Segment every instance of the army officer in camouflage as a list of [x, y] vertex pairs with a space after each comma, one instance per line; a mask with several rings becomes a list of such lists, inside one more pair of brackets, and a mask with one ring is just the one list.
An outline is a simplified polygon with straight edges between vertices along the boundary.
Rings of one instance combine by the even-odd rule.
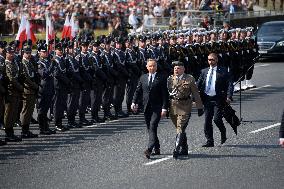
[[172, 121], [177, 131], [175, 148], [173, 152], [173, 157], [176, 158], [180, 155], [188, 155], [188, 149], [186, 133], [185, 131], [189, 121], [191, 114], [192, 105], [192, 101], [194, 98], [198, 112], [198, 116], [201, 116], [203, 113], [203, 105], [199, 93], [197, 86], [196, 87], [194, 76], [184, 73], [185, 69], [183, 63], [176, 60], [173, 64], [174, 70], [174, 74], [169, 77], [167, 83], [170, 99], [170, 109], [169, 114]]

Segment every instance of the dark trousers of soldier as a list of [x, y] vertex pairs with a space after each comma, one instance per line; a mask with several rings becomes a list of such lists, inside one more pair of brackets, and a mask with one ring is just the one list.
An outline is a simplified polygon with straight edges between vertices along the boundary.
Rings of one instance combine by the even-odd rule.
[[4, 118], [5, 106], [4, 102], [5, 104], [4, 99], [4, 95], [0, 94], [0, 124], [4, 124]]
[[241, 61], [239, 55], [235, 53], [231, 53], [231, 60], [230, 67], [230, 71], [232, 74], [233, 79], [232, 77], [233, 82], [234, 82], [238, 81], [241, 76], [240, 74], [242, 73], [240, 73]]
[[129, 111], [131, 110], [131, 106], [134, 93], [138, 84], [138, 82], [139, 78], [135, 77], [130, 78], [127, 82], [126, 89], [126, 100], [127, 110]]
[[207, 99], [204, 103], [205, 117], [204, 131], [207, 142], [212, 143], [214, 143], [213, 132], [213, 130], [212, 119], [216, 125], [221, 133], [221, 137], [224, 138], [226, 138], [226, 129], [223, 122], [222, 117], [223, 119], [223, 107], [217, 105], [216, 102], [216, 101]]
[[112, 101], [114, 86], [110, 84], [108, 85], [106, 85], [103, 92], [102, 97], [102, 104], [104, 113], [104, 117], [106, 117], [110, 115], [110, 106]]
[[5, 101], [5, 108], [4, 119], [4, 123], [6, 135], [10, 135], [15, 133], [14, 132], [13, 127], [16, 122], [18, 118], [18, 112], [20, 100], [20, 96], [13, 96], [7, 95]]
[[92, 91], [88, 88], [89, 89], [85, 89], [80, 92], [79, 105], [79, 115], [80, 119], [85, 119], [86, 110], [89, 104], [90, 100], [90, 91]]
[[68, 91], [66, 90], [57, 90], [59, 89], [55, 90], [54, 101], [54, 109], [53, 109], [55, 121], [55, 125], [58, 126], [62, 126], [62, 120], [64, 117], [64, 112], [67, 108], [67, 103]]
[[68, 96], [67, 105], [67, 113], [68, 123], [74, 123], [75, 121], [75, 117], [78, 109], [79, 103], [80, 94], [80, 90], [79, 88], [77, 89], [78, 88], [73, 88], [71, 92]]
[[161, 112], [159, 111], [153, 111], [151, 107], [147, 107], [144, 113], [144, 116], [147, 128], [149, 139], [148, 146], [148, 150], [151, 151], [152, 151], [153, 148], [158, 149], [160, 149], [160, 145], [157, 133], [158, 125], [159, 122], [161, 117]]
[[122, 78], [118, 78], [116, 83], [114, 87], [114, 104], [115, 112], [117, 113], [121, 111], [122, 111], [122, 104], [124, 99], [125, 93], [126, 83], [126, 79]]
[[38, 113], [38, 119], [40, 130], [43, 131], [48, 130], [49, 128], [47, 115], [48, 111], [51, 107], [51, 106], [53, 99], [53, 93], [47, 94], [42, 93], [40, 97], [39, 96], [37, 105]]
[[94, 85], [94, 89], [91, 92], [91, 113], [92, 119], [96, 119], [98, 122], [97, 118], [98, 120], [98, 113], [100, 109], [100, 105], [102, 104], [102, 98], [103, 90], [104, 86], [103, 88], [103, 83], [98, 81], [95, 82], [97, 82], [95, 86]]
[[36, 100], [36, 95], [34, 94], [25, 94], [23, 95], [22, 104], [23, 104], [22, 109], [20, 115], [20, 119], [22, 127], [22, 131], [24, 132], [29, 131], [30, 121], [31, 121], [34, 109]]

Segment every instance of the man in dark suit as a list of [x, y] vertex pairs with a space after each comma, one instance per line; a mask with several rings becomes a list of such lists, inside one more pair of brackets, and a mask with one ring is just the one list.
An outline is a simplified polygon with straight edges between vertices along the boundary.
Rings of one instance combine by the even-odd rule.
[[214, 53], [208, 54], [208, 63], [210, 67], [202, 70], [199, 78], [197, 84], [200, 92], [201, 98], [204, 104], [205, 114], [205, 119], [204, 130], [207, 141], [202, 147], [214, 147], [213, 129], [212, 118], [221, 133], [221, 144], [225, 143], [227, 139], [226, 134], [226, 129], [222, 120], [223, 114], [223, 110], [224, 106], [232, 100], [233, 89], [230, 84], [231, 82], [231, 77], [226, 68], [221, 67], [217, 65], [218, 59], [217, 55]]
[[139, 82], [133, 97], [131, 108], [136, 113], [138, 109], [138, 103], [139, 99], [143, 94], [144, 116], [149, 136], [148, 148], [144, 151], [144, 155], [149, 159], [152, 151], [154, 148], [154, 152], [152, 155], [160, 155], [160, 147], [159, 140], [157, 135], [157, 131], [158, 125], [160, 118], [166, 116], [167, 109], [168, 105], [168, 96], [166, 83], [168, 79], [161, 74], [156, 72], [157, 70], [157, 62], [153, 59], [149, 59], [146, 66], [149, 73], [147, 74], [143, 74], [140, 78]]

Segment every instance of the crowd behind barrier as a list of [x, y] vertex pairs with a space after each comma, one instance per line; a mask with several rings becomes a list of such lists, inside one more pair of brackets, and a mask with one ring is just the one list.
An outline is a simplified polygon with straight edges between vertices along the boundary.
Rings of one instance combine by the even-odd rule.
[[[184, 0], [178, 1], [162, 0], [151, 1], [147, 0], [130, 1], [132, 0], [99, 0], [93, 1], [89, 0], [85, 1], [80, 0], [48, 1], [50, 0], [34, 1], [6, 1], [2, 0], [0, 3], [0, 26], [7, 26], [5, 27], [0, 27], [0, 33], [5, 34], [15, 34], [19, 25], [21, 14], [27, 15], [33, 26], [35, 32], [41, 32], [45, 26], [45, 16], [47, 13], [51, 15], [53, 21], [56, 29], [61, 29], [64, 23], [64, 19], [67, 13], [73, 13], [79, 21], [80, 27], [83, 27], [84, 20], [90, 22], [91, 28], [94, 29], [107, 29], [112, 30], [116, 23], [116, 18], [119, 17], [122, 21], [127, 23], [127, 18], [129, 17], [131, 10], [135, 10], [138, 21], [140, 26], [145, 23], [145, 17], [157, 20], [161, 19], [170, 21], [170, 17], [176, 17], [175, 13], [180, 10], [189, 11], [199, 10], [202, 11], [215, 11], [233, 14], [244, 11], [252, 11], [252, 5], [260, 3], [257, 1], [255, 2], [252, 0]], [[280, 0], [280, 10], [283, 9], [283, 0]], [[162, 27], [168, 24], [158, 24]]]

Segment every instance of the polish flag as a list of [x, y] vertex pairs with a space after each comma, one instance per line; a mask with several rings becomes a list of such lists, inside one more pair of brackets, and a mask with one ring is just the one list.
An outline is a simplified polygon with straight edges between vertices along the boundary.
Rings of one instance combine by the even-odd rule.
[[62, 39], [64, 38], [68, 38], [67, 37], [71, 38], [71, 26], [69, 18], [69, 14], [67, 14], [63, 28], [62, 35]]
[[22, 16], [19, 29], [16, 37], [16, 40], [20, 41], [20, 43], [19, 47], [22, 48], [23, 42], [26, 40], [31, 39], [33, 44], [37, 43], [36, 42], [36, 38], [33, 32], [32, 31], [29, 21], [27, 20], [25, 16]]
[[[54, 41], [55, 37], [55, 33], [53, 24], [51, 19], [47, 14], [46, 17], [46, 44], [49, 45], [49, 41], [53, 39]], [[50, 50], [52, 47], [52, 46], [48, 46]]]
[[74, 39], [72, 38], [76, 37], [76, 35], [78, 32], [79, 28], [78, 24], [74, 19], [75, 14], [72, 14], [70, 21], [71, 29], [71, 37], [69, 38]]

